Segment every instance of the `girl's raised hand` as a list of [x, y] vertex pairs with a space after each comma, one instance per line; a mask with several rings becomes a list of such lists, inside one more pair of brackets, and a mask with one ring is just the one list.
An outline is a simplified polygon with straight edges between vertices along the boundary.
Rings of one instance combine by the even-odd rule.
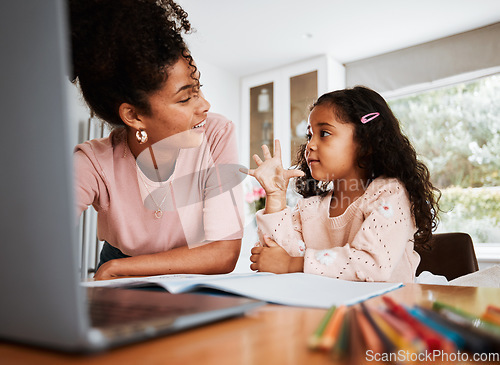
[[287, 188], [290, 178], [303, 176], [304, 172], [297, 170], [285, 170], [283, 167], [281, 157], [281, 148], [279, 140], [275, 140], [274, 148], [275, 154], [272, 156], [266, 144], [262, 146], [264, 161], [256, 154], [252, 157], [257, 165], [257, 169], [239, 170], [245, 173], [256, 178], [259, 183], [265, 191], [268, 198], [274, 196], [283, 197], [286, 193]]

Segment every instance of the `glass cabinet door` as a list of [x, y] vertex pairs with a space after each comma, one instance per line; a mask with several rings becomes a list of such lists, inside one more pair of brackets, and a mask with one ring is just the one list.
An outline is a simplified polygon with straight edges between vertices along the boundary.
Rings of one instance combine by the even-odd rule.
[[273, 115], [273, 92], [274, 87], [273, 83], [270, 83], [250, 88], [250, 168], [254, 169], [257, 167], [255, 162], [251, 156], [258, 154], [263, 160], [261, 146], [265, 144], [269, 147], [270, 151], [273, 151], [273, 145], [274, 135], [273, 130], [274, 126]]
[[299, 147], [306, 142], [306, 135], [307, 123], [310, 107], [317, 98], [318, 96], [318, 72], [316, 71], [311, 72], [295, 76], [290, 78], [290, 141], [291, 145], [290, 152], [291, 152], [290, 159], [291, 163], [295, 164]]

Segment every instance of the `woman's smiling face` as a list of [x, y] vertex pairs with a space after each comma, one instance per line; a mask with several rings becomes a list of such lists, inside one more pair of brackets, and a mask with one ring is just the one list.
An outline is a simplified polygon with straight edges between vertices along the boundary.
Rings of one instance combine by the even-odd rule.
[[335, 106], [328, 104], [321, 104], [314, 107], [309, 116], [307, 134], [308, 142], [305, 151], [305, 155], [309, 169], [313, 178], [320, 181], [328, 181], [344, 179], [347, 182], [363, 178], [364, 172], [359, 167], [357, 163], [357, 155], [358, 145], [354, 138], [354, 132], [355, 128], [353, 124], [340, 120], [338, 116], [334, 111]]
[[192, 75], [193, 69], [184, 58], [180, 57], [174, 65], [168, 68], [168, 78], [162, 88], [149, 96], [150, 113], [139, 115], [146, 131], [151, 144], [164, 140], [168, 138], [169, 143], [181, 143], [180, 148], [189, 148], [200, 144], [205, 128], [205, 124], [210, 105], [199, 89], [198, 79], [194, 79]]

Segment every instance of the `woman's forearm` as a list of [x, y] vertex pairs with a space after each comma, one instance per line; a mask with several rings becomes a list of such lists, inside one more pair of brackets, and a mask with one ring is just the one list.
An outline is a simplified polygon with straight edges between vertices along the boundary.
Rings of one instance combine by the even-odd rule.
[[148, 276], [166, 274], [176, 274], [180, 273], [193, 274], [221, 274], [231, 272], [234, 268], [238, 259], [241, 246], [241, 239], [236, 240], [222, 241], [217, 241], [194, 248], [190, 248], [185, 246], [159, 253], [143, 255], [109, 261], [102, 265], [96, 274], [95, 279], [99, 280], [122, 276]]

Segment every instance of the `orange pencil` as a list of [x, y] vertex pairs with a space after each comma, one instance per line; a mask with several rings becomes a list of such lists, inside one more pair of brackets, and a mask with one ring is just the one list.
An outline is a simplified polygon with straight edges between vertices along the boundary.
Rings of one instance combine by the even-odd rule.
[[347, 308], [342, 321], [338, 335], [334, 344], [331, 350], [332, 360], [337, 361], [342, 360], [350, 357], [351, 343], [351, 328], [352, 308]]
[[366, 318], [362, 311], [357, 308], [354, 308], [354, 313], [356, 320], [359, 325], [360, 331], [367, 350], [371, 350], [375, 353], [383, 353], [385, 348], [385, 347], [378, 335], [372, 326]]
[[332, 306], [327, 312], [320, 323], [320, 324], [314, 333], [310, 337], [308, 342], [309, 348], [313, 350], [318, 349], [318, 347], [324, 332], [327, 326], [330, 321], [333, 314], [336, 310], [336, 306]]
[[345, 315], [347, 308], [344, 304], [336, 309], [332, 316], [323, 333], [322, 337], [318, 346], [322, 350], [330, 350], [333, 346], [339, 334], [344, 315]]
[[500, 326], [500, 313], [498, 314], [494, 311], [486, 311], [481, 317], [481, 319], [490, 323], [491, 324], [495, 325]]

